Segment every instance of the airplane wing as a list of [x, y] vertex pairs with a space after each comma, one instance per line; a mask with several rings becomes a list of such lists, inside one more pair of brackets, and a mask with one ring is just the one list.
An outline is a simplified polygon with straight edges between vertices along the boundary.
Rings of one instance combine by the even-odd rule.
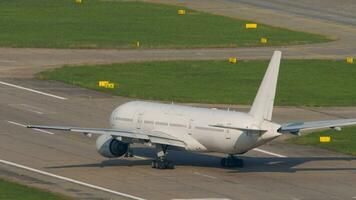
[[356, 125], [356, 119], [341, 119], [337, 120], [332, 120], [320, 121], [302, 122], [298, 122], [282, 124], [281, 127], [278, 131], [281, 133], [299, 133], [300, 130], [309, 130], [327, 128], [339, 128], [345, 126], [347, 126]]
[[113, 129], [88, 128], [75, 127], [63, 126], [51, 126], [31, 125], [27, 125], [27, 128], [45, 129], [65, 131], [85, 133], [95, 134], [102, 135], [110, 135], [114, 137], [121, 137], [131, 139], [136, 139], [144, 141], [153, 143], [154, 144], [161, 144], [185, 148], [186, 146], [184, 142], [170, 135], [160, 131], [152, 131], [148, 132], [144, 131], [140, 131], [136, 132], [123, 130]]

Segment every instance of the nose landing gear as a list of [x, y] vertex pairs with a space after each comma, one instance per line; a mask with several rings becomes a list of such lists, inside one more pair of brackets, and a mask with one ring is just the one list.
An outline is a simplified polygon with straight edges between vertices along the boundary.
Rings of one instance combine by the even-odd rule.
[[134, 157], [133, 149], [130, 147], [130, 143], [128, 146], [128, 149], [124, 156], [126, 158], [130, 157]]
[[241, 169], [244, 165], [244, 161], [242, 159], [238, 158], [233, 155], [230, 155], [226, 158], [222, 158], [221, 161], [221, 166], [224, 167], [230, 168], [237, 167], [241, 167]]

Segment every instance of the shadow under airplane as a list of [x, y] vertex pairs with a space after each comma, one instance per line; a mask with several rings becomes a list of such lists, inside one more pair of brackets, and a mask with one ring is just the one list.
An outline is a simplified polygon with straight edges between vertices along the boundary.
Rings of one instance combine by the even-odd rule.
[[[294, 173], [298, 171], [345, 171], [356, 170], [356, 164], [350, 167], [336, 167], [328, 166], [328, 161], [348, 161], [350, 162], [356, 160], [356, 157], [347, 156], [341, 157], [288, 157], [284, 158], [276, 157], [255, 157], [239, 156], [239, 158], [243, 159], [245, 164], [244, 168], [225, 168], [228, 173], [239, 173], [262, 172]], [[60, 168], [81, 168], [94, 167], [95, 168], [126, 166], [151, 165], [151, 158], [155, 158], [155, 149], [151, 148], [134, 148], [134, 155], [149, 158], [145, 160], [139, 160], [134, 158], [114, 159], [106, 160], [100, 163], [82, 164], [74, 165], [52, 166], [47, 168], [51, 169]], [[183, 151], [175, 151], [171, 150], [167, 156], [169, 160], [173, 160], [177, 167], [182, 166], [209, 167], [214, 168], [222, 168], [220, 165], [220, 161], [221, 157], [217, 155], [212, 155]], [[310, 161], [325, 161], [325, 164], [318, 168], [303, 167], [297, 166]]]

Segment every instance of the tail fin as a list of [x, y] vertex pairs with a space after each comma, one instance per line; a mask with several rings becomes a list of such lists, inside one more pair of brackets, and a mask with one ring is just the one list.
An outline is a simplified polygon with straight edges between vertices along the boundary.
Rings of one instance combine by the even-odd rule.
[[280, 62], [281, 56], [281, 52], [279, 51], [275, 51], [271, 59], [268, 67], [264, 77], [257, 94], [254, 100], [253, 104], [249, 113], [253, 116], [258, 119], [265, 120], [270, 120], [272, 119], [272, 115], [275, 96], [278, 77]]

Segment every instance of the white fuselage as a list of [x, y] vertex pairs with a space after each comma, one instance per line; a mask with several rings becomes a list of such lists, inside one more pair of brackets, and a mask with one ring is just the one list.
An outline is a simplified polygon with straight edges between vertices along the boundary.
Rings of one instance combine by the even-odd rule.
[[[218, 152], [230, 154], [239, 154], [244, 153], [281, 135], [277, 131], [280, 125], [267, 121], [257, 121], [250, 115], [246, 113], [214, 109], [201, 108], [186, 106], [170, 104], [155, 103], [139, 101], [133, 101], [124, 104], [116, 108], [110, 117], [110, 121], [112, 128], [128, 130], [136, 132], [153, 131], [160, 131], [170, 135], [182, 141], [186, 144], [186, 150], [195, 151], [203, 151]], [[258, 129], [267, 130], [267, 132], [255, 132], [243, 131], [235, 129], [225, 128], [219, 128], [213, 127], [210, 125], [219, 125], [231, 127], [242, 127], [248, 129]]]

